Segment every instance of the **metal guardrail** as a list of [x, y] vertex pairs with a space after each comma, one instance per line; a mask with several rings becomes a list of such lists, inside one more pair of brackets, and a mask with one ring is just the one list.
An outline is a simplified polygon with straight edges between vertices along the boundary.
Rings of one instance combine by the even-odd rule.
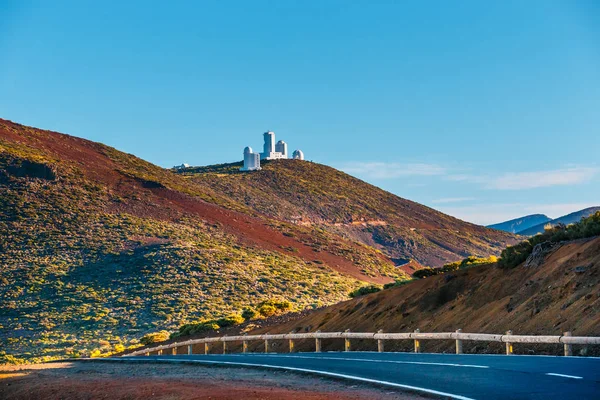
[[376, 333], [351, 332], [347, 330], [343, 332], [322, 332], [278, 334], [248, 335], [212, 337], [184, 341], [138, 350], [123, 356], [129, 356], [148, 355], [155, 352], [161, 356], [164, 350], [171, 350], [172, 354], [177, 354], [177, 348], [187, 346], [187, 354], [193, 354], [193, 345], [204, 344], [204, 355], [209, 353], [211, 344], [222, 343], [223, 347], [223, 353], [227, 353], [227, 342], [242, 342], [242, 353], [248, 352], [248, 341], [264, 341], [265, 352], [269, 352], [269, 342], [276, 340], [288, 340], [290, 353], [294, 351], [294, 340], [315, 339], [315, 352], [321, 352], [321, 339], [344, 339], [344, 351], [351, 351], [351, 339], [365, 339], [377, 340], [378, 352], [384, 352], [384, 340], [414, 340], [414, 352], [421, 352], [421, 340], [456, 340], [456, 354], [463, 354], [463, 341], [501, 342], [506, 344], [506, 355], [513, 354], [513, 343], [545, 344], [563, 344], [565, 356], [572, 356], [572, 344], [600, 344], [600, 337], [571, 336], [571, 332], [566, 332], [561, 336], [514, 335], [511, 331], [501, 334], [464, 333], [460, 329], [455, 332], [429, 333], [421, 333], [418, 329], [413, 332], [407, 333], [384, 333], [380, 330]]

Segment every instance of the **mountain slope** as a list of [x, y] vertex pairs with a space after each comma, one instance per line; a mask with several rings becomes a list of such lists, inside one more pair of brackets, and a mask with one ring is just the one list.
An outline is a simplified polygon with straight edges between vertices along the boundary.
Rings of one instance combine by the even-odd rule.
[[250, 173], [239, 172], [240, 163], [186, 169], [178, 172], [190, 180], [209, 187], [218, 192], [261, 213], [299, 225], [316, 227], [380, 249], [399, 265], [413, 259], [425, 265], [438, 266], [473, 255], [486, 256], [497, 253], [507, 245], [517, 242], [515, 235], [467, 223], [417, 203], [401, 198], [328, 166], [310, 162], [294, 160], [280, 160], [262, 163], [263, 170]]
[[487, 226], [488, 228], [500, 230], [511, 233], [515, 234], [519, 232], [529, 228], [537, 225], [544, 224], [552, 219], [543, 214], [533, 214], [499, 223]]
[[567, 225], [578, 222], [583, 218], [587, 217], [593, 214], [598, 211], [600, 211], [600, 207], [590, 207], [555, 219], [538, 224], [526, 229], [520, 230], [517, 234], [529, 236], [544, 232], [545, 227], [549, 225], [554, 226], [558, 224], [562, 224]]
[[[600, 237], [564, 242], [547, 256], [542, 264], [536, 267], [527, 267], [523, 264], [513, 269], [508, 270], [497, 268], [493, 264], [481, 266], [411, 282], [402, 286], [360, 297], [312, 312], [305, 316], [282, 323], [254, 330], [251, 334], [316, 331], [342, 331], [346, 329], [357, 332], [374, 332], [381, 329], [385, 332], [409, 332], [418, 328], [423, 332], [449, 332], [460, 328], [466, 332], [501, 333], [510, 329], [516, 334], [559, 335], [566, 331], [572, 331], [574, 335], [600, 336], [600, 299], [597, 290], [600, 280]], [[466, 343], [472, 352], [501, 351], [498, 344]], [[426, 351], [452, 351], [452, 343], [426, 342]], [[409, 350], [412, 342], [386, 342], [386, 350]], [[324, 344], [324, 350], [340, 349], [340, 342], [330, 341]], [[371, 349], [375, 344], [371, 341], [363, 344], [354, 344], [355, 348]], [[517, 352], [522, 352], [533, 346], [521, 345], [515, 347]], [[561, 351], [557, 346], [548, 346], [548, 351]], [[310, 349], [313, 343], [307, 343], [299, 349]]]
[[94, 348], [133, 343], [145, 333], [177, 327], [180, 323], [239, 311], [247, 305], [274, 297], [288, 300], [298, 308], [332, 303], [346, 298], [349, 291], [364, 282], [386, 282], [405, 277], [382, 253], [332, 234], [272, 219], [226, 197], [216, 191], [105, 145], [58, 133], [31, 128], [0, 119], [0, 350], [27, 360], [91, 352]]

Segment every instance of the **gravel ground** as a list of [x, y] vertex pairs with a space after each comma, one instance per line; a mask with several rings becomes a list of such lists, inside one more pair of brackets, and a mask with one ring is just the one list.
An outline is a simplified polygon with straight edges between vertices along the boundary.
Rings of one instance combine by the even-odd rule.
[[237, 368], [214, 368], [189, 365], [136, 364], [81, 362], [72, 362], [0, 367], [0, 399], [53, 399], [72, 400], [105, 399], [125, 399], [129, 400], [154, 399], [174, 400], [179, 399], [226, 400], [259, 399], [356, 400], [371, 399], [394, 400], [424, 399], [418, 395], [404, 393], [323, 378], [281, 371], [267, 371]]

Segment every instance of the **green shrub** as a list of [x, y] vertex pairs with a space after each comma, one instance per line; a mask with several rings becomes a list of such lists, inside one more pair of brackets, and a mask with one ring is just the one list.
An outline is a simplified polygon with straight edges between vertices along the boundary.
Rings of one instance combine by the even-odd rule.
[[102, 353], [100, 349], [95, 349], [90, 353], [90, 357], [93, 358], [100, 357]]
[[349, 297], [353, 298], [369, 294], [378, 292], [382, 290], [381, 286], [377, 285], [370, 285], [366, 286], [363, 286], [349, 293]]
[[269, 299], [261, 302], [257, 305], [257, 314], [263, 317], [269, 317], [282, 312], [291, 311], [293, 308], [292, 303], [286, 300]]
[[425, 267], [414, 272], [412, 276], [415, 278], [420, 279], [436, 275], [439, 273], [437, 269], [432, 268], [428, 267]]
[[292, 304], [290, 301], [284, 300], [270, 299], [259, 303], [259, 307], [266, 305], [274, 306], [277, 310], [282, 311], [288, 311], [292, 309]]
[[215, 321], [217, 325], [218, 325], [222, 328], [231, 326], [238, 325], [244, 322], [246, 320], [240, 315], [234, 314], [223, 318], [221, 318]]
[[216, 330], [220, 329], [220, 325], [211, 319], [210, 321], [202, 321], [198, 323], [194, 323], [182, 325], [179, 329], [179, 336], [186, 336], [198, 334]]
[[252, 308], [245, 308], [242, 312], [241, 316], [246, 320], [250, 320], [256, 317], [258, 314], [256, 310]]
[[140, 343], [147, 345], [151, 344], [168, 340], [170, 336], [168, 332], [164, 330], [162, 331], [156, 332], [148, 334], [144, 336], [140, 339]]
[[390, 282], [392, 283], [387, 283], [383, 285], [383, 288], [384, 290], [387, 289], [394, 287], [395, 287], [397, 282]]
[[493, 256], [485, 258], [481, 258], [474, 256], [470, 256], [460, 261], [458, 261], [447, 264], [440, 268], [433, 268], [427, 267], [416, 271], [411, 275], [415, 278], [421, 279], [427, 277], [445, 273], [450, 272], [456, 271], [478, 265], [491, 264], [497, 262], [497, 257]]
[[278, 309], [274, 306], [269, 304], [265, 304], [261, 306], [258, 309], [259, 314], [264, 317], [268, 317], [276, 314]]
[[412, 281], [412, 279], [407, 279], [409, 280], [396, 280], [395, 282], [384, 284], [383, 289], [389, 289], [395, 287], [402, 286]]
[[124, 351], [125, 350], [125, 346], [121, 344], [116, 344], [114, 347], [114, 352], [116, 353], [120, 353]]

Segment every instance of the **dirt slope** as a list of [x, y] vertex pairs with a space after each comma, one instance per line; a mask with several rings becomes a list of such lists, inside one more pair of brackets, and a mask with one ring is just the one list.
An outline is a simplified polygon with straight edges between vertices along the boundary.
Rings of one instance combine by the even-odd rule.
[[[348, 329], [355, 331], [375, 331], [382, 329], [387, 332], [408, 332], [418, 328], [424, 332], [441, 332], [454, 331], [459, 328], [466, 332], [501, 333], [511, 329], [516, 334], [540, 334], [555, 335], [570, 330], [575, 335], [600, 335], [600, 237], [565, 243], [546, 257], [545, 262], [541, 266], [528, 268], [522, 265], [510, 270], [502, 270], [492, 265], [482, 266], [412, 282], [406, 285], [340, 303], [311, 313], [304, 317], [275, 326], [261, 328], [252, 333], [303, 331], [341, 331]], [[329, 343], [330, 348], [339, 348], [339, 344]], [[313, 344], [308, 342], [307, 349]], [[437, 347], [428, 344], [429, 348]]]

